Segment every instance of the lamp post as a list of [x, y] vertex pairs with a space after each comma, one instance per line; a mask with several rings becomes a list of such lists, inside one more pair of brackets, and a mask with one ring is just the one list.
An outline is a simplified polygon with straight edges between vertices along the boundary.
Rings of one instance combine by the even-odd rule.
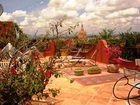
[[3, 12], [3, 7], [1, 3], [0, 5], [0, 16], [1, 16]]

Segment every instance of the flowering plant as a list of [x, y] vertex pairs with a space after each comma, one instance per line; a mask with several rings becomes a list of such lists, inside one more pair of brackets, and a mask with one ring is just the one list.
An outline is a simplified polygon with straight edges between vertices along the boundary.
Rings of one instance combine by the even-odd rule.
[[119, 46], [117, 46], [113, 45], [115, 46], [111, 46], [107, 49], [107, 53], [109, 58], [109, 63], [114, 64], [120, 64], [121, 62], [119, 58], [120, 57], [122, 52]]
[[[34, 51], [33, 52], [30, 56], [26, 57], [24, 56], [16, 58], [13, 56], [11, 59], [7, 68], [2, 68], [0, 71], [0, 104], [8, 104], [10, 105], [21, 104], [28, 100], [28, 99], [30, 100], [33, 94], [36, 94], [40, 92], [43, 93], [43, 91], [51, 76], [53, 75], [56, 77], [60, 77], [61, 75], [61, 73], [60, 73], [53, 68], [54, 66], [54, 64], [55, 58], [50, 58], [49, 62], [47, 62], [43, 64], [40, 63], [39, 59], [36, 59], [39, 57], [36, 57]], [[57, 91], [57, 89], [55, 93], [53, 89], [50, 89], [50, 91], [53, 91], [53, 95], [55, 96]]]

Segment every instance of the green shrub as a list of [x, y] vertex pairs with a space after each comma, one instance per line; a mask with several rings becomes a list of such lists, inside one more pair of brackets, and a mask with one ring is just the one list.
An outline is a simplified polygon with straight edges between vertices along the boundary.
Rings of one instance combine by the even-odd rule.
[[84, 71], [82, 69], [78, 69], [74, 71], [74, 73], [76, 76], [80, 76], [84, 74]]
[[88, 69], [88, 74], [94, 74], [101, 73], [101, 71], [98, 66], [93, 66]]

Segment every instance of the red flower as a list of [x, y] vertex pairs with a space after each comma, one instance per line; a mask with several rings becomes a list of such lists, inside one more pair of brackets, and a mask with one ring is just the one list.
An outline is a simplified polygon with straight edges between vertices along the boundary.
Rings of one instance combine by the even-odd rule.
[[45, 83], [46, 86], [48, 84], [48, 80], [46, 80]]
[[107, 51], [106, 51], [109, 58], [109, 62], [115, 64], [119, 64], [120, 62], [120, 60], [118, 59], [121, 55], [122, 51], [121, 51], [120, 47], [116, 46], [112, 46], [108, 48]]
[[4, 72], [1, 72], [1, 76], [4, 76]]
[[52, 68], [50, 71], [52, 73], [56, 70]]
[[106, 50], [107, 56], [110, 56], [111, 54], [111, 48], [107, 48]]
[[122, 61], [118, 58], [113, 58], [113, 63], [116, 64], [120, 64], [121, 62]]
[[1, 74], [0, 76], [0, 80], [1, 82], [3, 78]]
[[45, 74], [46, 77], [50, 78], [51, 76], [51, 72], [50, 71], [46, 71]]
[[16, 74], [16, 70], [15, 67], [11, 67], [10, 70], [10, 71], [12, 74]]
[[17, 60], [15, 59], [13, 59], [12, 62], [16, 65], [17, 64]]

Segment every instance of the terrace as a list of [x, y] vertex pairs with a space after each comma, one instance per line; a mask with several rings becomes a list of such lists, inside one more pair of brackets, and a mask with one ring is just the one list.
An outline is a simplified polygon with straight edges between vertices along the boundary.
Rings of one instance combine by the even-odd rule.
[[[1, 73], [2, 79], [6, 79], [3, 75], [3, 69], [9, 67], [5, 73], [9, 73], [9, 69], [12, 74], [10, 79], [8, 76], [8, 81], [12, 80], [13, 81], [17, 80], [20, 88], [22, 84], [28, 87], [28, 85], [32, 87], [32, 85], [29, 85], [32, 80], [33, 85], [33, 89], [37, 89], [35, 94], [32, 89], [30, 90], [26, 88], [28, 92], [33, 92], [31, 104], [36, 105], [66, 105], [105, 105], [103, 104], [112, 105], [128, 105], [127, 100], [116, 99], [113, 94], [113, 87], [115, 82], [120, 78], [124, 76], [123, 67], [127, 67], [133, 70], [140, 67], [135, 64], [139, 64], [139, 59], [136, 63], [122, 59], [119, 58], [121, 53], [120, 51], [120, 47], [114, 46], [109, 47], [106, 40], [100, 39], [97, 44], [85, 50], [81, 51], [77, 50], [76, 56], [73, 52], [71, 53], [61, 53], [61, 56], [54, 56], [57, 55], [57, 41], [49, 40], [47, 45], [48, 45], [47, 49], [43, 52], [41, 52], [34, 46], [29, 47], [26, 51], [22, 51], [18, 50], [9, 43], [2, 49], [0, 53], [1, 57]], [[119, 96], [127, 98], [128, 93], [132, 87], [130, 85], [123, 87], [126, 81], [122, 79], [121, 84], [122, 82], [121, 88], [117, 92]], [[54, 98], [48, 91], [49, 89], [54, 87], [62, 91]], [[63, 45], [66, 51], [67, 49], [66, 45], [70, 48], [72, 41], [68, 40], [64, 40]], [[43, 94], [50, 94], [46, 97], [41, 96], [40, 99], [37, 95], [40, 89], [43, 89]], [[139, 105], [139, 100], [131, 100], [131, 105]], [[25, 80], [21, 77], [17, 78], [19, 74], [22, 75], [28, 75]], [[16, 91], [17, 85], [15, 85], [11, 82], [12, 84], [7, 86], [16, 86], [15, 90], [11, 90], [8, 92]], [[139, 94], [138, 88], [132, 94]], [[113, 60], [115, 58], [122, 61], [121, 63]], [[45, 74], [36, 74], [39, 71], [43, 71]], [[15, 79], [23, 79], [24, 84], [23, 84], [18, 80]], [[97, 72], [94, 74], [92, 69], [97, 69]], [[41, 82], [37, 81], [41, 79], [40, 75], [44, 78]], [[70, 84], [68, 80], [74, 80], [74, 82]], [[38, 79], [36, 76], [31, 79], [32, 75], [38, 75]], [[61, 73], [64, 75], [62, 76], [56, 73]], [[45, 89], [41, 87], [42, 82]], [[24, 80], [30, 81], [29, 84]], [[121, 66], [118, 69], [118, 63]], [[133, 81], [133, 78], [130, 78], [130, 81]], [[136, 80], [140, 78], [136, 76]], [[25, 91], [21, 87], [21, 91]], [[45, 79], [46, 84], [43, 83]], [[24, 68], [23, 65], [27, 65]], [[61, 77], [59, 78], [53, 78], [55, 77]], [[2, 80], [4, 84], [6, 82]], [[34, 41], [30, 43], [35, 43]], [[14, 80], [12, 79], [14, 75]], [[77, 57], [78, 58], [73, 58], [73, 57]], [[47, 62], [47, 65], [44, 63]], [[58, 52], [60, 51], [62, 50], [58, 50]], [[111, 65], [108, 63], [112, 63]], [[26, 74], [26, 72], [30, 72], [28, 73]], [[24, 99], [21, 94], [22, 98]]]
[[[47, 35], [43, 37], [38, 37], [31, 39], [24, 33], [22, 31], [16, 23], [11, 22], [0, 22], [1, 35], [0, 46], [1, 50], [0, 51], [0, 105], [14, 105], [18, 104], [25, 105], [87, 105], [105, 105], [103, 104], [112, 105], [140, 105], [140, 44], [140, 32], [126, 32], [114, 37], [113, 34], [113, 30], [104, 30], [97, 36], [93, 36], [89, 40], [83, 25], [81, 25], [80, 32], [73, 37], [68, 39], [64, 39], [68, 37], [59, 37], [65, 31], [60, 32], [59, 28], [62, 27], [63, 19], [50, 24], [50, 30], [54, 36], [49, 38]], [[73, 33], [73, 29], [75, 29], [78, 25], [76, 24], [75, 26], [71, 26], [67, 29], [68, 33]], [[17, 34], [19, 35], [17, 38]]]
[[[107, 59], [106, 58], [102, 58], [102, 61], [101, 60], [101, 58], [96, 58], [97, 62], [96, 60], [96, 65], [92, 65], [92, 63], [88, 62], [83, 62], [85, 63], [79, 62], [77, 64], [73, 64], [73, 62], [69, 62], [67, 59], [69, 59], [69, 56], [63, 56], [63, 60], [61, 62], [60, 58], [56, 63], [57, 67], [60, 63], [62, 67], [56, 68], [61, 72], [62, 72], [64, 76], [60, 78], [57, 78], [57, 79], [53, 77], [50, 79], [50, 83], [47, 85], [45, 90], [44, 91], [44, 92], [48, 90], [48, 88], [54, 87], [59, 88], [61, 89], [61, 93], [56, 96], [55, 98], [47, 99], [49, 100], [56, 105], [105, 105], [103, 104], [112, 105], [128, 105], [127, 100], [121, 100], [114, 97], [113, 92], [113, 87], [116, 81], [120, 78], [124, 76], [124, 74], [123, 67], [119, 68], [119, 72], [113, 73], [108, 72], [107, 64], [100, 62], [103, 62], [107, 61]], [[127, 81], [123, 80], [121, 82], [121, 88], [117, 91], [117, 95], [118, 93], [120, 97], [127, 97], [128, 93], [132, 87], [129, 85], [124, 86], [124, 85], [126, 82]], [[97, 64], [100, 69], [101, 69], [101, 73], [97, 74], [88, 74], [88, 69], [92, 66], [96, 66]], [[120, 66], [126, 66], [131, 68], [134, 69], [134, 64], [130, 62], [124, 61], [122, 61], [122, 65]], [[75, 75], [75, 71], [80, 68], [82, 70], [84, 70], [84, 74], [80, 76]], [[131, 100], [131, 105], [139, 105], [140, 101], [138, 100]], [[98, 46], [100, 49], [101, 45], [102, 47], [104, 50], [103, 46], [105, 47], [107, 45], [103, 45], [102, 41], [96, 45], [96, 49]], [[39, 104], [44, 105], [46, 104], [45, 101], [39, 102], [34, 102], [33, 100], [33, 104]], [[104, 51], [104, 56], [100, 55], [103, 54], [99, 51], [96, 57], [98, 57], [98, 54], [100, 54], [99, 57], [105, 57], [105, 53]], [[75, 81], [71, 84], [69, 84], [68, 79], [72, 79]], [[139, 94], [137, 89], [132, 93], [135, 94]], [[91, 60], [91, 62], [95, 63], [93, 60], [89, 59]], [[129, 81], [133, 81], [132, 77]], [[99, 63], [98, 61], [99, 59], [100, 61]]]
[[[65, 76], [57, 79], [53, 77], [50, 80], [50, 84], [47, 85], [45, 90], [44, 91], [44, 92], [48, 90], [48, 88], [54, 87], [58, 88], [62, 89], [61, 90], [60, 94], [54, 98], [48, 99], [49, 102], [55, 103], [55, 105], [105, 105], [103, 104], [112, 105], [128, 105], [127, 100], [121, 100], [114, 97], [113, 92], [113, 86], [117, 79], [123, 76], [118, 73], [116, 75], [107, 73], [107, 69], [106, 67], [107, 65], [101, 63], [97, 63], [102, 70], [102, 72], [101, 74], [97, 74], [91, 75], [86, 74], [83, 76], [78, 77], [71, 75], [66, 74], [68, 73], [64, 73]], [[132, 87], [128, 85], [119, 89], [118, 94], [122, 97], [126, 97], [128, 93], [131, 88]], [[77, 81], [76, 78], [84, 78], [82, 77], [87, 78], [87, 81], [81, 82]], [[44, 105], [46, 105], [45, 101], [38, 102], [34, 102], [33, 100], [33, 104]], [[139, 105], [140, 100], [134, 100], [130, 102], [134, 103], [131, 105]], [[65, 77], [74, 78], [75, 78], [73, 83], [71, 84], [69, 84], [68, 79]], [[62, 71], [67, 71], [72, 69], [68, 67], [69, 68], [62, 69]], [[89, 76], [91, 78], [95, 78], [96, 80], [97, 81], [92, 80], [94, 81], [88, 80]], [[122, 81], [122, 86], [127, 82], [123, 81]], [[85, 70], [88, 68], [86, 67], [81, 67]], [[76, 69], [78, 67], [73, 67], [73, 69]], [[121, 72], [124, 70], [120, 69], [120, 73]], [[135, 91], [135, 95], [137, 93], [136, 89]], [[114, 77], [110, 77], [111, 74]], [[89, 83], [89, 82], [93, 82], [94, 83]], [[97, 82], [98, 80], [99, 82], [99, 83]], [[103, 78], [100, 78], [101, 77]]]

